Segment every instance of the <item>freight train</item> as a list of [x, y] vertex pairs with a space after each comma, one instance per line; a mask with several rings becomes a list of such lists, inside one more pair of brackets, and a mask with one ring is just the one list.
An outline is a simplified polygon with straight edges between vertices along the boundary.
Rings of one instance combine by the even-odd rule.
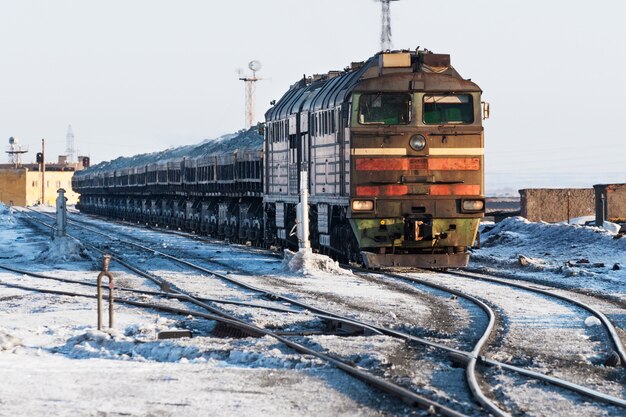
[[470, 79], [464, 79], [451, 65], [449, 56], [424, 50], [381, 52], [366, 61], [354, 63], [343, 70], [300, 79], [265, 113], [265, 123], [253, 129], [194, 146], [102, 163], [74, 174], [73, 189], [81, 194], [78, 208], [85, 212], [192, 231], [221, 238], [264, 246], [297, 247], [297, 239], [292, 232], [295, 224], [301, 172], [307, 172], [308, 181], [311, 247], [339, 259], [361, 262], [371, 268], [394, 266], [442, 268], [466, 266], [484, 211], [484, 139], [482, 123], [489, 110], [481, 100], [482, 90]]

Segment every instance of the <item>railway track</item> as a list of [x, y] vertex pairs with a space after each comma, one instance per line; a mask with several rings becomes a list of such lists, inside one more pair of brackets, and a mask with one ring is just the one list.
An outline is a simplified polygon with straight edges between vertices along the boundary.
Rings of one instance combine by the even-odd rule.
[[[511, 364], [489, 358], [485, 355], [479, 355], [477, 364], [487, 369], [491, 369], [504, 370], [515, 373], [528, 378], [539, 380], [544, 382], [593, 399], [597, 401], [605, 402], [623, 408], [626, 403], [624, 399], [602, 393], [594, 389], [588, 388], [581, 385], [567, 381], [567, 380], [529, 369], [527, 367], [511, 365]], [[464, 291], [456, 290], [435, 282], [401, 274], [385, 272], [376, 272], [385, 279], [398, 279], [404, 281], [410, 281], [420, 285], [434, 286], [436, 288], [449, 290], [461, 297], [467, 296], [474, 297]], [[362, 272], [373, 273], [370, 271], [362, 270]]]
[[[211, 317], [222, 317], [220, 321], [230, 326], [237, 327], [238, 323], [243, 325], [239, 327], [245, 332], [255, 332], [254, 335], [263, 335], [273, 337], [298, 352], [315, 356], [333, 365], [352, 376], [380, 390], [396, 397], [409, 405], [422, 407], [445, 416], [461, 416], [466, 415], [447, 406], [420, 395], [414, 393], [399, 385], [356, 367], [348, 361], [342, 360], [337, 357], [318, 352], [300, 343], [289, 340], [285, 337], [274, 332], [244, 323], [236, 317], [207, 305], [181, 289], [175, 284], [167, 283], [170, 291], [175, 292], [184, 297], [184, 301], [190, 302], [209, 311]], [[145, 246], [130, 242], [117, 239], [117, 242], [140, 247], [155, 254], [180, 263], [201, 272], [223, 279], [247, 289], [264, 293], [268, 298], [287, 302], [313, 312], [317, 317], [353, 327], [361, 327], [365, 330], [369, 330], [375, 334], [380, 333], [364, 324], [358, 324], [342, 316], [327, 312], [289, 298], [263, 290], [235, 280], [230, 277], [191, 263]], [[131, 268], [134, 272], [152, 279], [159, 285], [163, 285], [166, 281], [140, 270], [126, 262], [118, 256], [114, 255], [113, 259], [125, 266]]]
[[587, 298], [596, 300], [604, 304], [610, 304], [618, 308], [626, 309], [626, 301], [619, 297], [609, 293], [604, 292], [600, 292], [592, 288], [577, 287], [572, 285], [565, 285], [561, 282], [550, 281], [546, 279], [541, 279], [540, 274], [526, 275], [520, 275], [515, 273], [503, 271], [496, 272], [492, 272], [490, 268], [466, 268], [462, 270], [450, 270], [450, 272], [462, 272], [479, 276], [495, 277], [503, 281], [518, 282], [531, 286], [536, 285], [549, 290], [556, 291], [561, 291], [574, 297], [580, 296], [583, 299]]
[[622, 367], [626, 367], [626, 350], [620, 337], [614, 325], [604, 313], [588, 303], [583, 302], [572, 296], [557, 293], [552, 289], [539, 288], [536, 286], [523, 284], [494, 276], [482, 275], [474, 273], [470, 273], [459, 271], [449, 271], [450, 274], [471, 279], [499, 284], [505, 286], [509, 286], [544, 295], [549, 297], [558, 299], [577, 306], [587, 311], [599, 320], [607, 333], [616, 352], [620, 359], [620, 363]]
[[[303, 303], [292, 298], [283, 296], [274, 292], [268, 291], [232, 278], [232, 275], [224, 275], [173, 257], [161, 251], [131, 242], [124, 241], [124, 243], [139, 247], [145, 250], [150, 251], [159, 256], [176, 261], [203, 273], [214, 275], [233, 284], [237, 285], [249, 290], [261, 293], [266, 297], [299, 306], [315, 313], [324, 315], [327, 317], [334, 317], [348, 322], [350, 319], [325, 310], [320, 309], [312, 305]], [[488, 400], [484, 397], [475, 377], [473, 368], [475, 367], [477, 353], [488, 338], [490, 332], [493, 327], [493, 315], [492, 313], [486, 331], [480, 335], [473, 350], [468, 353], [457, 349], [452, 349], [452, 352], [460, 357], [467, 356], [467, 362], [470, 367], [468, 371], [469, 376], [468, 380], [472, 395], [479, 399], [479, 403], [497, 412], [495, 406], [489, 406]], [[433, 343], [425, 339], [416, 337], [389, 329], [379, 328], [375, 328], [371, 325], [360, 322], [360, 326], [368, 330], [372, 333], [385, 334], [395, 337], [399, 336], [404, 340], [415, 342], [432, 347], [444, 347], [444, 345]], [[472, 302], [482, 307], [487, 313], [491, 313], [489, 308], [478, 300], [473, 298]], [[102, 234], [103, 233], [88, 227], [92, 233]], [[449, 289], [444, 291], [450, 293]], [[122, 242], [119, 238], [117, 241]]]
[[[559, 379], [492, 360], [480, 355], [481, 349], [489, 338], [495, 320], [493, 312], [485, 303], [465, 293], [446, 287], [434, 285], [431, 283], [400, 275], [393, 274], [395, 278], [404, 280], [408, 279], [421, 285], [425, 285], [468, 299], [482, 308], [489, 317], [489, 326], [475, 346], [473, 350], [469, 352], [451, 348], [447, 346], [390, 329], [383, 328], [373, 325], [361, 324], [384, 334], [405, 340], [422, 344], [448, 353], [466, 364], [468, 383], [472, 387], [472, 379], [476, 380], [474, 369], [479, 364], [483, 366], [496, 367], [519, 373], [528, 377], [540, 379], [544, 381], [578, 393], [598, 401], [602, 401], [620, 407], [624, 407], [624, 401]], [[254, 286], [233, 280], [231, 276], [220, 277], [250, 290], [262, 292], [271, 298], [275, 298], [284, 302], [289, 302], [315, 311], [315, 307], [308, 305], [304, 305], [292, 299], [275, 294]], [[478, 400], [495, 415], [509, 415], [493, 404], [489, 405], [490, 401], [487, 397], [480, 399], [481, 392], [477, 380], [476, 385], [480, 394], [474, 393], [474, 388], [470, 388]], [[155, 253], [160, 256], [172, 257], [164, 253]], [[200, 271], [215, 274], [201, 267]], [[332, 316], [330, 311], [321, 311], [325, 314]], [[145, 249], [155, 251], [152, 247]]]
[[[610, 376], [613, 381], [613, 392], [620, 392], [620, 382], [625, 380], [624, 372], [616, 370], [616, 372], [611, 371], [612, 368], [606, 368], [600, 364], [588, 366], [583, 368], [582, 372], [576, 373], [569, 369], [575, 366], [576, 361], [572, 362], [566, 359], [557, 357], [558, 361], [550, 363], [543, 367], [549, 369], [551, 377], [561, 376], [557, 379], [561, 381], [570, 380], [576, 380], [593, 385], [597, 385], [597, 379], [601, 379], [604, 375]], [[539, 294], [545, 299], [550, 299], [550, 302], [561, 305], [565, 305], [569, 304], [568, 308], [586, 311], [597, 316], [604, 327], [605, 339], [606, 345], [611, 346], [611, 343], [615, 349], [621, 349], [621, 342], [615, 330], [604, 314], [596, 309], [577, 300], [566, 296], [551, 293], [550, 291], [543, 290], [530, 286], [520, 285], [511, 287], [520, 290]], [[476, 280], [480, 280], [484, 278], [484, 282], [490, 283], [491, 285], [508, 286], [509, 282], [500, 280], [492, 277], [480, 277], [460, 272], [458, 273], [454, 272], [454, 281], [449, 280], [450, 274], [447, 280], [443, 274], [431, 275], [426, 274], [429, 282], [449, 285], [460, 290], [465, 291], [471, 288], [471, 293], [478, 294], [484, 294], [495, 305], [499, 305], [499, 310], [502, 310], [502, 305], [513, 300], [517, 297], [510, 294], [499, 301], [490, 292], [490, 288], [469, 283], [461, 285], [457, 277], [463, 277], [470, 275], [467, 279]], [[505, 359], [506, 364], [487, 357], [481, 358], [484, 365], [490, 366], [493, 369], [500, 369], [517, 372], [523, 369], [528, 372], [521, 374], [533, 378], [537, 377], [537, 365], [530, 361], [528, 357], [524, 358], [516, 357], [514, 353], [511, 357]], [[537, 346], [539, 342], [532, 337], [539, 337], [528, 331], [526, 326], [520, 333], [527, 332], [519, 343], [527, 343], [531, 342], [531, 345]], [[491, 356], [499, 353], [495, 349], [507, 348], [506, 344], [502, 345], [502, 340], [500, 340], [498, 346], [491, 346]], [[542, 348], [550, 348], [550, 342], [546, 337], [545, 342], [548, 344]], [[578, 322], [582, 324], [583, 319], [578, 311], [579, 317]], [[512, 333], [512, 329], [506, 329], [507, 336]], [[589, 377], [597, 373], [596, 381]], [[504, 314], [506, 320], [514, 320], [505, 314]], [[552, 342], [558, 348], [562, 346], [556, 342]], [[517, 366], [510, 364], [515, 362], [522, 363]], [[531, 359], [535, 357], [533, 352], [529, 355]], [[549, 380], [541, 378], [545, 381], [552, 383]], [[519, 337], [520, 330], [519, 328], [517, 337]], [[567, 349], [563, 353], [568, 354]], [[557, 385], [564, 387], [557, 382]], [[537, 352], [542, 351], [539, 348]], [[550, 358], [550, 352], [547, 357]], [[532, 405], [527, 406], [532, 408]], [[602, 316], [604, 320], [600, 319]], [[558, 349], [559, 353], [562, 351]]]

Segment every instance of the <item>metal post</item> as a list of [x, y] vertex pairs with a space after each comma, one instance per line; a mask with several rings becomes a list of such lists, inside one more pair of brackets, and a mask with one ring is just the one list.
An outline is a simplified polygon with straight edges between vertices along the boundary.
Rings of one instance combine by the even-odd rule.
[[64, 195], [65, 191], [62, 187], [58, 191], [58, 196], [56, 200], [56, 224], [55, 237], [61, 237], [66, 236], [67, 216], [67, 212], [66, 203], [67, 199]]
[[606, 189], [602, 191], [601, 196], [601, 219], [600, 224], [596, 224], [596, 226], [602, 227], [604, 223], [607, 219], [608, 215], [607, 198], [605, 193]]
[[570, 224], [571, 217], [570, 212], [570, 194], [571, 194], [569, 190], [567, 192], [567, 212], [568, 224]]
[[41, 204], [45, 206], [45, 139], [42, 138], [42, 152], [41, 173]]
[[104, 255], [103, 259], [103, 263], [102, 270], [98, 276], [97, 281], [97, 303], [98, 313], [97, 322], [98, 330], [102, 330], [102, 279], [105, 275], [109, 280], [109, 328], [113, 328], [113, 316], [114, 298], [113, 296], [114, 282], [112, 274], [109, 271], [109, 266], [111, 258], [111, 255]]
[[297, 206], [298, 234], [299, 246], [300, 250], [310, 250], [309, 231], [309, 218], [308, 195], [308, 175], [307, 171], [301, 171], [300, 192], [300, 202]]

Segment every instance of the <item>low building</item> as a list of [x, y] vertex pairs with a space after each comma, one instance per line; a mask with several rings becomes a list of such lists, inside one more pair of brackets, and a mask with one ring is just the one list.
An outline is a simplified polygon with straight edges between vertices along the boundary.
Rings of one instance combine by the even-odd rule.
[[79, 156], [79, 163], [67, 163], [61, 160], [55, 164], [45, 163], [45, 173], [40, 172], [40, 164], [23, 164], [18, 167], [12, 164], [0, 164], [0, 201], [6, 205], [29, 206], [39, 204], [54, 205], [58, 195], [57, 190], [61, 188], [66, 189], [67, 205], [77, 204], [79, 195], [71, 189], [71, 181], [74, 171], [84, 169], [84, 163], [89, 160]]

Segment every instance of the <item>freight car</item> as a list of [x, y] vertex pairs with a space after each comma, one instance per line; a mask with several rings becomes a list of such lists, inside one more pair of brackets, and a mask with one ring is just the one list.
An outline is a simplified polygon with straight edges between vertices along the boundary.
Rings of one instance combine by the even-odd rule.
[[252, 130], [194, 147], [184, 147], [168, 152], [103, 163], [75, 174], [73, 188], [81, 194], [79, 210], [195, 231], [220, 237], [265, 245], [296, 246], [297, 242], [290, 232], [295, 224], [301, 172], [307, 171], [309, 180], [310, 232], [312, 246], [321, 252], [346, 260], [359, 261], [370, 267], [398, 266], [439, 268], [465, 266], [469, 259], [468, 249], [475, 241], [480, 219], [484, 214], [484, 143], [482, 122], [486, 110], [481, 104], [481, 90], [476, 84], [461, 77], [451, 65], [449, 56], [418, 50], [379, 53], [365, 62], [354, 63], [344, 70], [304, 78], [294, 84], [266, 113], [262, 137]]
[[207, 141], [199, 145], [184, 147], [105, 162], [76, 173], [73, 178], [73, 189], [81, 193], [77, 208], [84, 212], [125, 219], [143, 223], [204, 233], [235, 241], [249, 241], [258, 245], [263, 244], [262, 179], [262, 148], [263, 138], [255, 129], [225, 136], [215, 141]]

